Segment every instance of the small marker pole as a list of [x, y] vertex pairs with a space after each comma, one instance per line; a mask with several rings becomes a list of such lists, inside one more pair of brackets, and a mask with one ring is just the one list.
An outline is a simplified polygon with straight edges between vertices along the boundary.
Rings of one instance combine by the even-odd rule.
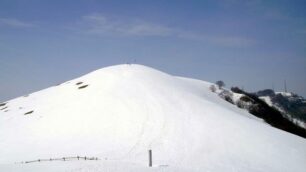
[[148, 151], [149, 155], [149, 167], [152, 167], [152, 150], [150, 150]]

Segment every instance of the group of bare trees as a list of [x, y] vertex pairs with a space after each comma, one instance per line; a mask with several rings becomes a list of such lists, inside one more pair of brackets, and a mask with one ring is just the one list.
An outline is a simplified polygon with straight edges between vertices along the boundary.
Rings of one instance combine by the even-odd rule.
[[212, 92], [216, 92], [217, 88], [216, 87], [217, 85], [218, 89], [222, 89], [225, 85], [225, 83], [221, 80], [217, 81], [216, 81], [215, 85], [211, 85], [209, 88]]

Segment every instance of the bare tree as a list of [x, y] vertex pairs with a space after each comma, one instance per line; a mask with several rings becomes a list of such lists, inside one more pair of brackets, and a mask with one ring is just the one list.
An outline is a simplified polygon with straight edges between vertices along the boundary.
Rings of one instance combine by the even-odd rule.
[[216, 84], [219, 88], [220, 89], [225, 86], [225, 83], [221, 80], [217, 81], [216, 80]]

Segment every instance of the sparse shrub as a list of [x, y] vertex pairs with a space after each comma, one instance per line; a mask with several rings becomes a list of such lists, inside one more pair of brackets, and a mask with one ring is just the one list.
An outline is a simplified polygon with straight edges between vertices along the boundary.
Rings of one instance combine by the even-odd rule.
[[219, 96], [230, 103], [234, 104], [232, 97], [233, 95], [230, 91], [226, 90], [223, 90], [219, 95]]
[[239, 108], [241, 108], [249, 110], [252, 105], [254, 102], [254, 100], [247, 96], [243, 95], [237, 102], [238, 103], [236, 103]]
[[243, 102], [239, 100], [238, 100], [236, 104], [237, 106], [238, 107], [244, 109], [245, 109], [244, 106]]
[[216, 92], [216, 86], [215, 85], [211, 85], [209, 88], [212, 92]]
[[239, 108], [245, 109], [249, 110], [250, 108], [253, 104], [251, 102], [247, 102], [243, 101], [240, 99], [239, 99], [236, 104]]
[[225, 100], [230, 103], [233, 104], [234, 104], [234, 102], [231, 97], [227, 96], [225, 96], [224, 99]]
[[240, 100], [246, 102], [254, 102], [251, 98], [246, 96], [242, 96], [241, 98], [240, 96]]
[[244, 93], [244, 91], [238, 87], [232, 87], [231, 90], [232, 92], [242, 94]]

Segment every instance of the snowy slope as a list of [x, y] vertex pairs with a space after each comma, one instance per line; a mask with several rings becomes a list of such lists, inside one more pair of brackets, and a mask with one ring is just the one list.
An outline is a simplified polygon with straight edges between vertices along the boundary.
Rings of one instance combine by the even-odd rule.
[[[84, 76], [50, 88], [5, 102], [0, 108], [0, 133], [0, 171], [40, 171], [47, 168], [53, 171], [106, 171], [140, 171], [250, 171], [288, 171], [303, 172], [306, 168], [306, 140], [299, 137], [271, 127], [248, 113], [224, 101], [209, 90], [210, 83], [197, 80], [171, 76], [151, 68], [139, 65], [119, 65], [98, 70]], [[13, 164], [17, 162], [47, 158], [65, 157], [77, 155], [96, 156], [102, 160], [89, 162], [47, 162], [27, 164]], [[148, 148], [153, 150], [153, 168], [146, 167], [148, 163]]]

